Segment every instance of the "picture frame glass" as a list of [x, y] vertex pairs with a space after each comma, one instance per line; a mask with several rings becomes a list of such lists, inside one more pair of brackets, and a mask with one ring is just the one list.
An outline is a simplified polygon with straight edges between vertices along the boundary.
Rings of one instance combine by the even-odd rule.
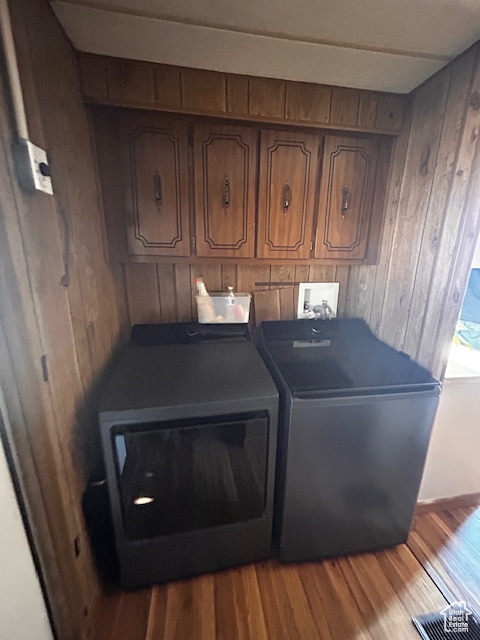
[[299, 283], [299, 291], [297, 311], [297, 319], [306, 319], [310, 318], [325, 319], [329, 319], [337, 316], [339, 286], [338, 282], [319, 283], [309, 282], [309, 283]]

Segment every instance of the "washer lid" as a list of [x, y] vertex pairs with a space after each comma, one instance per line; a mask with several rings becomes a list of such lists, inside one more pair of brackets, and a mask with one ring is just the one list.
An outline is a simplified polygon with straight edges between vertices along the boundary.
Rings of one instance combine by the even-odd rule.
[[436, 388], [439, 384], [428, 371], [405, 354], [394, 349], [375, 337], [364, 321], [356, 319], [340, 320], [302, 320], [286, 322], [267, 322], [262, 324], [263, 339], [285, 381], [296, 396], [311, 397], [405, 392]]

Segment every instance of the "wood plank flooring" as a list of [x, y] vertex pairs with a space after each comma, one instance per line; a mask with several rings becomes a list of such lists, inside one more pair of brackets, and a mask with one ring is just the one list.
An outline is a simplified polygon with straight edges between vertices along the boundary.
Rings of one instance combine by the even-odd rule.
[[418, 516], [408, 541], [408, 546], [447, 599], [464, 599], [480, 610], [480, 508], [473, 507], [431, 512]]
[[114, 593], [99, 617], [99, 631], [95, 640], [305, 640], [420, 640], [411, 622], [412, 615], [441, 610], [447, 602], [462, 597], [480, 610], [480, 509], [466, 508], [426, 513], [417, 516], [407, 544], [383, 551], [326, 560], [322, 562], [282, 565], [272, 560], [128, 593]]

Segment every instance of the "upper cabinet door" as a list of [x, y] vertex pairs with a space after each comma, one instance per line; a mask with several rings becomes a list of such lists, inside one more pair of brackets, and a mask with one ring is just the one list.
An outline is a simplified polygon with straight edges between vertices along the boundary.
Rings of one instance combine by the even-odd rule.
[[196, 255], [208, 257], [234, 257], [241, 258], [254, 256], [256, 188], [257, 136], [255, 129], [247, 127], [206, 123], [196, 123], [194, 128], [195, 215], [196, 223]]
[[128, 250], [131, 255], [190, 256], [188, 168], [187, 150], [188, 146], [187, 124], [179, 120], [155, 114], [138, 114], [130, 112], [121, 115], [119, 119], [119, 130], [122, 148], [124, 193], [127, 218], [127, 234]]
[[314, 134], [283, 131], [267, 131], [262, 131], [261, 141], [257, 255], [262, 258], [303, 259], [310, 257], [313, 234], [314, 202], [318, 160], [318, 136]]
[[372, 203], [378, 153], [378, 145], [376, 141], [365, 139], [334, 136], [325, 136], [322, 175], [319, 202], [319, 214], [315, 254], [316, 258], [363, 260], [366, 256], [368, 236], [372, 210]]

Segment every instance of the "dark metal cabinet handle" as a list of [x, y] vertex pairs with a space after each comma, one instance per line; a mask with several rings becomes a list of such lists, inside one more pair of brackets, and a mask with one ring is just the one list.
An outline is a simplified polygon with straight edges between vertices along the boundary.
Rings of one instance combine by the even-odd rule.
[[154, 175], [154, 188], [155, 202], [157, 209], [161, 209], [163, 205], [163, 197], [162, 180], [157, 170]]
[[283, 203], [282, 207], [284, 215], [285, 217], [287, 214], [291, 203], [292, 195], [292, 191], [291, 187], [288, 182], [286, 182], [283, 188]]
[[230, 205], [230, 185], [229, 176], [225, 175], [223, 183], [223, 206], [226, 214], [228, 214], [228, 210]]
[[345, 219], [345, 215], [347, 214], [349, 204], [351, 193], [350, 189], [348, 188], [348, 184], [345, 184], [344, 188], [342, 190], [342, 203], [341, 214], [343, 219]]

